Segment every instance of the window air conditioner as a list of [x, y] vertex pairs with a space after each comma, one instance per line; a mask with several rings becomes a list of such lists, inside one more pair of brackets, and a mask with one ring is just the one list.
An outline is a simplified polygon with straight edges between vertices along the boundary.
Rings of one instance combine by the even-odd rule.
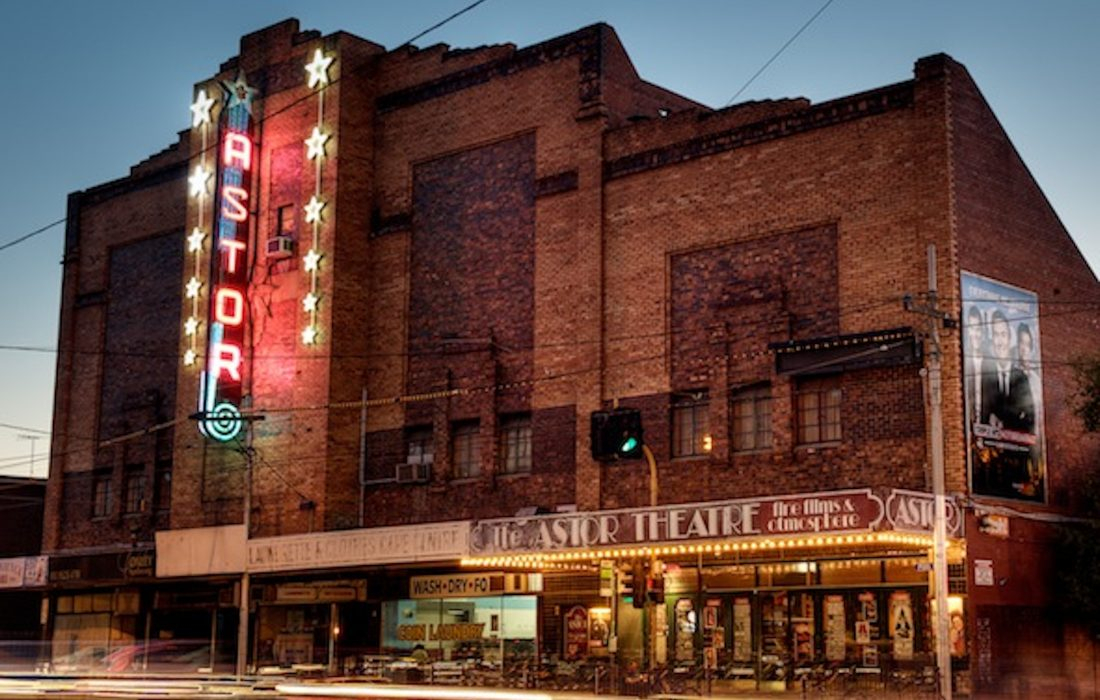
[[431, 472], [431, 464], [409, 463], [396, 465], [395, 474], [395, 480], [399, 483], [422, 483], [430, 480]]
[[286, 236], [275, 236], [267, 241], [267, 255], [269, 259], [285, 259], [293, 256], [295, 244], [294, 239]]

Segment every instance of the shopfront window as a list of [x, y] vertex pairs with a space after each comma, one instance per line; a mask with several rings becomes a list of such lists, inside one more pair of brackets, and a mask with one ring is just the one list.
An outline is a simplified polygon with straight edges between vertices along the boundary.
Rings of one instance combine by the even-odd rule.
[[383, 603], [383, 651], [387, 654], [409, 656], [417, 645], [423, 645], [432, 661], [453, 661], [474, 660], [489, 664], [514, 663], [537, 658], [537, 598], [533, 596], [489, 596], [470, 598], [403, 600]]

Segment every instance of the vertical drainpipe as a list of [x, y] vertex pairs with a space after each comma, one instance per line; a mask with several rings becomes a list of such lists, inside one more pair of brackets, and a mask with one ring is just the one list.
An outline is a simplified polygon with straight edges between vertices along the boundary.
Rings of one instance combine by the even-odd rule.
[[365, 508], [365, 494], [367, 443], [366, 439], [367, 421], [367, 407], [368, 393], [365, 384], [361, 394], [360, 434], [358, 482], [358, 527], [362, 528], [364, 524]]

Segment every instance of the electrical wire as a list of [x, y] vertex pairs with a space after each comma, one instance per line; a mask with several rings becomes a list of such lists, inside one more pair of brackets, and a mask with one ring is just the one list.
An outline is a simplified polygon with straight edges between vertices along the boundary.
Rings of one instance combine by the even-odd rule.
[[831, 5], [834, 0], [826, 0], [819, 10], [788, 39], [771, 58], [768, 59], [760, 69], [756, 71], [742, 87], [726, 102], [725, 107], [729, 107], [791, 44]]
[[[507, 349], [511, 351], [533, 351], [593, 345], [603, 342], [609, 345], [639, 340], [663, 338], [704, 331], [711, 326], [694, 326], [612, 337], [603, 340], [596, 338], [517, 346]], [[328, 361], [332, 359], [411, 358], [459, 354], [458, 350], [451, 349], [444, 353], [437, 349], [418, 351], [414, 350], [383, 352], [349, 353], [332, 353], [320, 355], [281, 354], [267, 353], [256, 356], [255, 360], [275, 360], [294, 359], [300, 361]], [[70, 355], [99, 357], [168, 358], [178, 359], [183, 356], [179, 353], [156, 353], [150, 352], [79, 349], [65, 350]], [[1013, 321], [1038, 320], [1094, 312], [1093, 308], [1066, 308], [1013, 317]], [[861, 313], [897, 303], [902, 298], [898, 296], [839, 309], [839, 316], [843, 317]], [[0, 344], [0, 351], [57, 354], [58, 350], [50, 347]], [[1100, 302], [1064, 302], [1068, 306], [1100, 306]], [[1052, 360], [1043, 360], [1049, 364], [1074, 364], [1073, 360]], [[469, 339], [471, 345], [484, 339]], [[983, 321], [982, 325], [989, 325], [992, 321]]]
[[47, 231], [57, 226], [66, 222], [67, 218], [60, 219], [21, 236], [0, 246], [0, 251], [6, 250]]
[[441, 27], [460, 16], [470, 11], [485, 2], [487, 0], [477, 0], [462, 9], [454, 13], [443, 20], [420, 32], [394, 49], [397, 50], [412, 44], [412, 42], [424, 36]]
[[[408, 46], [414, 41], [445, 25], [460, 16], [472, 10], [487, 0], [476, 0], [476, 1], [417, 34], [394, 49], [395, 50]], [[0, 251], [4, 251], [66, 222], [68, 217], [64, 217], [19, 237], [0, 246]], [[293, 101], [283, 107], [264, 116], [258, 123], [262, 124], [270, 118], [287, 111], [308, 99], [312, 99], [315, 93], [311, 93]], [[218, 145], [214, 144], [194, 155], [198, 155], [216, 151]], [[329, 85], [339, 82], [340, 78], [330, 80]], [[356, 71], [350, 71], [348, 75], [354, 75]]]

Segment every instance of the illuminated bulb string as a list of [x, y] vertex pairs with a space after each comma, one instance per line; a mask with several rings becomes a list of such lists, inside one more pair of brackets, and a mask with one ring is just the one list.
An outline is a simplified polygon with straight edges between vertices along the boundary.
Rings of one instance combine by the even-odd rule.
[[190, 366], [195, 364], [197, 357], [197, 345], [201, 289], [202, 283], [202, 252], [207, 235], [205, 218], [207, 187], [210, 172], [207, 167], [207, 153], [209, 149], [209, 131], [211, 123], [211, 110], [216, 101], [213, 97], [208, 97], [205, 89], [200, 89], [191, 107], [193, 128], [199, 128], [201, 136], [201, 148], [199, 158], [199, 163], [190, 179], [191, 195], [197, 199], [197, 224], [187, 236], [187, 249], [192, 255], [193, 265], [192, 274], [186, 285], [186, 295], [191, 301], [191, 314], [184, 322], [184, 334], [187, 339], [188, 346], [183, 355], [184, 364]]

